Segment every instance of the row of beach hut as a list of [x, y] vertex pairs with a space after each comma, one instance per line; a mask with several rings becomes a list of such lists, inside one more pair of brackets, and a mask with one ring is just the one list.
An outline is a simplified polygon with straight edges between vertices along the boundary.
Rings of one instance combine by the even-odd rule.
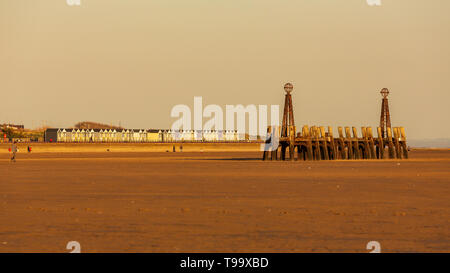
[[206, 130], [200, 131], [188, 130], [182, 131], [143, 129], [124, 129], [120, 130], [112, 129], [76, 129], [52, 128], [45, 131], [45, 141], [48, 142], [181, 142], [191, 141], [194, 142], [218, 142], [222, 141], [233, 142], [243, 141], [246, 138], [234, 131], [224, 131]]

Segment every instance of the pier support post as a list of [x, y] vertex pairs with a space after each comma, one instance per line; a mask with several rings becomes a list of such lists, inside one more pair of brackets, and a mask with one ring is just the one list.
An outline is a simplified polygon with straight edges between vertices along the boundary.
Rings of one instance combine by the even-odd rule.
[[377, 128], [378, 140], [377, 153], [378, 159], [383, 159], [384, 157], [384, 153], [385, 149], [384, 146], [383, 135], [381, 127], [379, 127]]
[[321, 156], [320, 142], [319, 135], [319, 129], [315, 126], [312, 127], [313, 133], [312, 135], [314, 136], [313, 138], [315, 151], [314, 156], [315, 160], [319, 160], [318, 161], [322, 159]]

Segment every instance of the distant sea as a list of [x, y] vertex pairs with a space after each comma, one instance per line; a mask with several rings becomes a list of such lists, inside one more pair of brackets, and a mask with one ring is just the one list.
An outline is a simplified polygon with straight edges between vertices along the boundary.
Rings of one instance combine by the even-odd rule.
[[440, 138], [442, 139], [407, 139], [407, 145], [414, 148], [450, 148], [450, 139]]

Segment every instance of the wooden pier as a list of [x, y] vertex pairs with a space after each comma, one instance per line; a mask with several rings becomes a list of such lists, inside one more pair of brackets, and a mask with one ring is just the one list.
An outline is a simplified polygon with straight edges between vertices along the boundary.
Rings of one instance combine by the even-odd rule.
[[[387, 137], [382, 137], [381, 127], [377, 127], [377, 136], [373, 136], [373, 131], [371, 127], [361, 127], [362, 134], [358, 136], [356, 127], [338, 127], [339, 136], [334, 138], [331, 126], [327, 128], [312, 126], [313, 127], [304, 126], [301, 133], [299, 132], [288, 137], [279, 137], [279, 146], [271, 150], [264, 151], [263, 160], [331, 160], [344, 159], [349, 160], [356, 159], [408, 159], [408, 151], [404, 127], [387, 128]], [[273, 138], [280, 131], [278, 127], [270, 127], [268, 128], [268, 132]], [[288, 128], [290, 132], [296, 132], [295, 125]]]
[[263, 160], [348, 160], [371, 159], [408, 159], [408, 149], [406, 141], [406, 135], [404, 127], [390, 127], [390, 118], [388, 110], [387, 96], [390, 92], [386, 89], [382, 89], [383, 100], [380, 127], [377, 127], [377, 134], [375, 137], [372, 127], [361, 127], [359, 136], [357, 127], [338, 127], [338, 135], [334, 137], [332, 127], [303, 126], [301, 132], [298, 132], [294, 123], [291, 93], [293, 86], [289, 83], [285, 85], [286, 95], [282, 126], [269, 126], [267, 131], [268, 135], [263, 155]]

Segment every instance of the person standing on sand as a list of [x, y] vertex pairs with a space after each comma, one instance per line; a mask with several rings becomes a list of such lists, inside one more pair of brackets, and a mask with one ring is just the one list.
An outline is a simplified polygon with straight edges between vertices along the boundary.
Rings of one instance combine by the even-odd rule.
[[18, 142], [14, 141], [11, 147], [12, 156], [11, 158], [11, 162], [16, 162], [16, 154], [18, 151], [17, 143]]

